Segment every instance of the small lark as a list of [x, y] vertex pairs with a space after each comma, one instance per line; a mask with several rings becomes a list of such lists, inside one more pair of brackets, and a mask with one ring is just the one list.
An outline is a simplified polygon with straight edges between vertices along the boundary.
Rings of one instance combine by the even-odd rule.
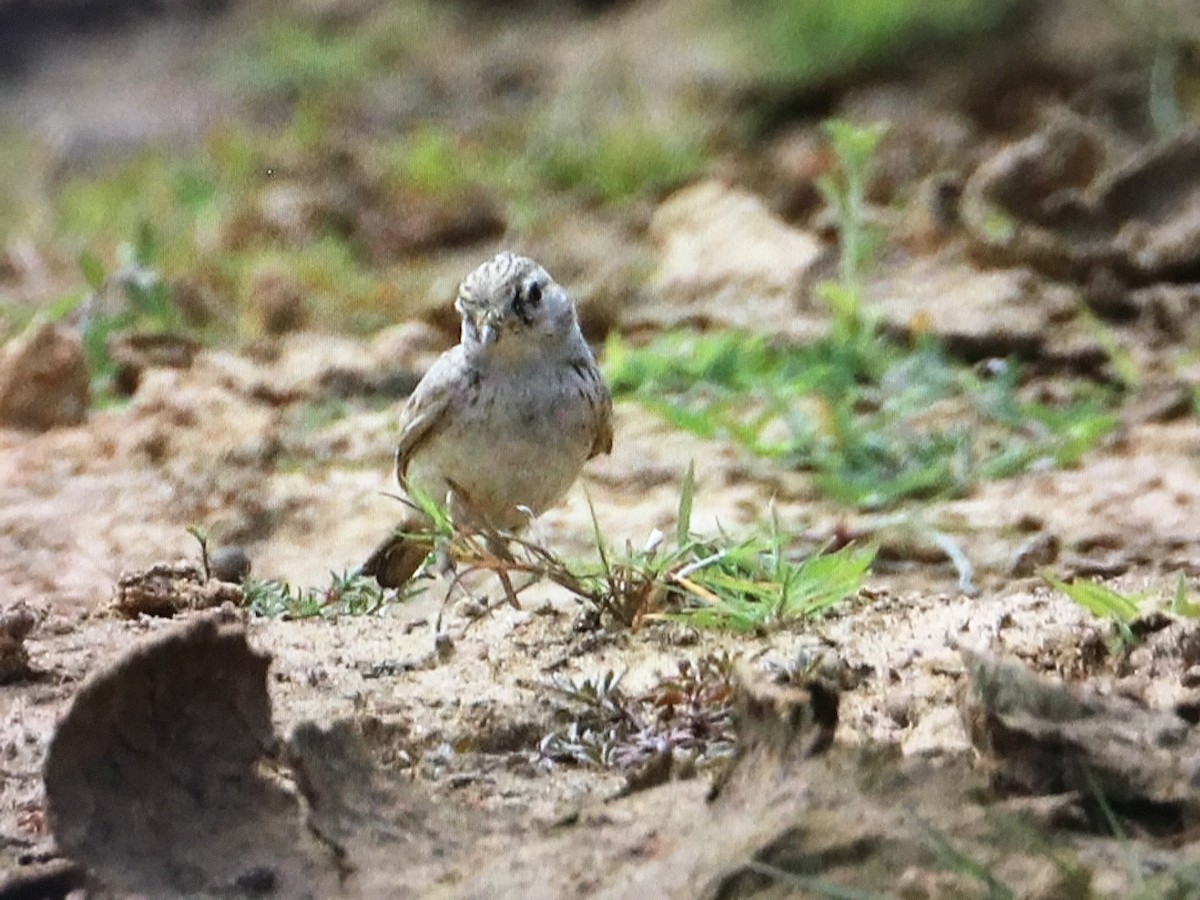
[[[582, 335], [573, 301], [537, 262], [505, 251], [477, 268], [462, 283], [454, 306], [462, 319], [461, 342], [438, 359], [417, 386], [401, 412], [401, 434], [396, 454], [396, 476], [403, 489], [444, 502], [456, 524], [515, 531], [564, 497], [586, 460], [611, 450], [613, 435], [611, 398], [593, 356]], [[429, 528], [424, 516], [413, 509], [361, 569], [386, 588], [405, 585], [431, 548], [427, 542], [401, 536]]]

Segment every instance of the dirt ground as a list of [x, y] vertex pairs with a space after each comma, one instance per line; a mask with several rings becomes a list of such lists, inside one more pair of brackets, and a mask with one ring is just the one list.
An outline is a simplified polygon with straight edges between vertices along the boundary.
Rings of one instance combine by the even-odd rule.
[[[566, 500], [535, 523], [532, 537], [570, 558], [594, 555], [592, 513], [612, 545], [642, 545], [655, 529], [672, 532], [687, 464], [697, 473], [693, 529], [702, 534], [760, 523], [770, 504], [801, 547], [859, 533], [882, 548], [866, 588], [827, 617], [744, 636], [655, 620], [635, 630], [599, 627], [578, 600], [549, 584], [533, 587], [514, 610], [485, 576], [449, 601], [439, 640], [445, 581], [375, 614], [290, 620], [252, 616], [234, 604], [167, 617], [119, 617], [112, 605], [121, 574], [200, 555], [187, 526], [202, 523], [220, 544], [245, 547], [256, 577], [314, 586], [355, 565], [395, 520], [390, 467], [400, 395], [454, 338], [437, 315], [397, 324], [365, 339], [302, 330], [236, 347], [198, 349], [182, 367], [148, 365], [128, 403], [89, 411], [80, 425], [0, 431], [0, 664], [0, 897], [115, 896], [777, 897], [1199, 897], [1200, 626], [1185, 617], [1145, 616], [1132, 652], [1111, 652], [1112, 627], [1044, 584], [1040, 572], [1107, 578], [1115, 588], [1165, 599], [1200, 576], [1196, 326], [1200, 295], [1200, 135], [1137, 140], [1112, 121], [1126, 96], [1053, 18], [994, 52], [837, 92], [836, 110], [865, 118], [882, 109], [898, 121], [882, 150], [879, 203], [951, 171], [957, 213], [942, 223], [936, 203], [906, 205], [869, 290], [892, 329], [931, 328], [957, 356], [973, 361], [1020, 352], [1051, 388], [1064, 375], [1109, 378], [1108, 354], [1075, 305], [1104, 320], [1144, 375], [1114, 434], [1069, 469], [1042, 468], [981, 485], [968, 496], [875, 515], [823, 499], [807, 475], [677, 430], [633, 401], [617, 403], [614, 453], [592, 461]], [[828, 231], [806, 205], [814, 124], [775, 132], [756, 158], [727, 157], [712, 174], [616, 225], [602, 213], [570, 223], [579, 239], [540, 235], [532, 248], [578, 295], [583, 313], [633, 335], [679, 322], [746, 325], [801, 338], [823, 328], [826, 316], [804, 287], [829, 257]], [[123, 25], [100, 48], [83, 38], [11, 80], [5, 111], [60, 136], [67, 155], [144, 139], [143, 128], [184, 136], [213, 114], [185, 74], [196, 47], [186, 35], [164, 43]], [[671, 13], [673, 4], [630, 3], [595, 18], [550, 17], [558, 53], [600, 39], [650, 54], [637, 36]], [[565, 750], [585, 723], [641, 716], [603, 765]], [[157, 111], [163, 97], [102, 92], [139, 66], [178, 78], [174, 118]], [[996, 124], [1007, 109], [981, 87], [1034, 45], [1043, 63], [999, 99], [1037, 111]], [[504, 236], [434, 254], [443, 282], [506, 244]], [[619, 673], [622, 713], [563, 691]], [[1087, 196], [1088, 222], [1047, 211], [1047, 197], [1070, 186]], [[602, 291], [615, 241], [631, 291]], [[1016, 237], [998, 246], [985, 226], [998, 207], [1015, 222]], [[80, 109], [49, 111], [58, 96], [76, 97]], [[966, 556], [969, 574], [945, 553], [947, 542]], [[337, 418], [313, 414], [336, 399]]]

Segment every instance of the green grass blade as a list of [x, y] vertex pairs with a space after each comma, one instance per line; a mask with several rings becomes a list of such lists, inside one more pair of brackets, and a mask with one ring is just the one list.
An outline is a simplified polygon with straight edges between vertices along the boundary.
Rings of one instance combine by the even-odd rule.
[[1200, 618], [1200, 603], [1190, 602], [1186, 578], [1181, 571], [1177, 577], [1176, 588], [1173, 595], [1170, 609], [1173, 614], [1187, 618]]
[[595, 511], [594, 505], [589, 493], [585, 490], [584, 494], [588, 507], [593, 529], [594, 538], [605, 576], [610, 576], [612, 571], [611, 564], [604, 536]]
[[677, 546], [681, 548], [688, 544], [691, 533], [691, 521], [693, 506], [695, 481], [694, 470], [694, 459], [689, 464], [682, 485], [677, 517]]
[[1139, 613], [1139, 606], [1135, 599], [1093, 582], [1085, 581], [1078, 581], [1068, 584], [1046, 573], [1043, 577], [1049, 585], [1098, 617], [1112, 619], [1121, 624], [1127, 624], [1135, 619]]

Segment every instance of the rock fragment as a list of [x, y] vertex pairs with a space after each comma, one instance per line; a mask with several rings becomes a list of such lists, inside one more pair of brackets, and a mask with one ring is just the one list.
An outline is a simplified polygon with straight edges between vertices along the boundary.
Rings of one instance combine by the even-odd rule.
[[227, 602], [240, 606], [245, 600], [240, 588], [224, 579], [215, 578], [206, 580], [197, 564], [185, 561], [176, 563], [158, 563], [143, 571], [122, 574], [116, 586], [113, 608], [120, 615], [131, 619], [139, 615], [171, 617], [182, 611], [220, 607]]
[[85, 419], [90, 397], [90, 376], [81, 338], [72, 328], [54, 323], [39, 323], [8, 342], [0, 351], [0, 425], [40, 432], [57, 427], [77, 425]]
[[669, 323], [690, 319], [760, 331], [785, 327], [795, 318], [794, 307], [811, 269], [825, 251], [815, 236], [789, 226], [775, 215], [754, 195], [712, 179], [686, 188], [669, 197], [654, 214], [649, 233], [660, 249], [658, 269], [652, 284], [662, 306], [642, 311], [647, 320]]
[[36, 625], [36, 616], [25, 604], [21, 603], [0, 613], [0, 684], [7, 684], [26, 678], [31, 673], [27, 648], [24, 645], [24, 640]]

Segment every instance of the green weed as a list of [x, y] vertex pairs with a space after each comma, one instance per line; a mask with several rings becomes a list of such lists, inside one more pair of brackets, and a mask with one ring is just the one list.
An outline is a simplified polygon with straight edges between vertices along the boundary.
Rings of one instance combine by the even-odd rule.
[[999, 879], [991, 869], [954, 845], [947, 835], [928, 823], [918, 819], [917, 823], [925, 833], [928, 845], [940, 865], [946, 870], [964, 875], [978, 882], [985, 892], [982, 896], [990, 900], [1013, 900], [1016, 895], [1010, 887]]
[[282, 617], [290, 619], [299, 619], [320, 617], [333, 618], [343, 615], [376, 615], [389, 604], [389, 597], [373, 580], [351, 573], [330, 573], [330, 585], [324, 588], [302, 588], [276, 580], [261, 581], [247, 577], [242, 586], [246, 606], [253, 614], [265, 617]]
[[377, 154], [381, 163], [385, 179], [390, 182], [407, 184], [423, 192], [437, 196], [454, 197], [483, 180], [483, 162], [479, 153], [445, 129], [422, 127], [408, 134], [401, 140], [380, 148]]
[[337, 94], [359, 89], [374, 69], [373, 60], [368, 47], [358, 35], [294, 20], [280, 20], [266, 24], [259, 35], [254, 67], [249, 69], [253, 87], [263, 93], [289, 100], [321, 94]]
[[1067, 583], [1047, 574], [1043, 576], [1048, 584], [1097, 617], [1105, 618], [1126, 626], [1137, 618], [1143, 598], [1124, 594], [1092, 581], [1082, 580]]
[[201, 554], [201, 560], [203, 576], [206, 582], [211, 578], [210, 551], [209, 553], [210, 535], [205, 527], [198, 525], [190, 525], [186, 529], [189, 534], [197, 541]]
[[866, 193], [871, 174], [875, 152], [887, 129], [883, 123], [864, 126], [834, 119], [825, 122], [825, 129], [838, 164], [834, 171], [819, 178], [818, 187], [823, 199], [835, 215], [838, 225], [840, 254], [839, 263], [840, 284], [828, 299], [839, 321], [845, 320], [853, 326], [859, 325], [861, 298], [865, 277], [885, 236], [868, 223]]
[[750, 73], [795, 84], [813, 85], [896, 62], [915, 46], [962, 45], [995, 31], [1021, 5], [1020, 0], [929, 0], [917, 4], [906, 0], [770, 0], [765, 3], [728, 5], [731, 16], [737, 16], [732, 28], [742, 39], [741, 62]]
[[677, 426], [707, 438], [726, 436], [754, 453], [781, 459], [813, 472], [815, 483], [833, 499], [866, 508], [885, 508], [906, 499], [965, 495], [980, 479], [1010, 476], [1044, 460], [1060, 466], [1072, 465], [1116, 426], [1111, 397], [1101, 389], [1080, 382], [1073, 400], [1058, 407], [1022, 397], [1019, 370], [1014, 363], [1004, 364], [988, 379], [952, 362], [930, 337], [923, 337], [911, 351], [883, 338], [877, 318], [863, 304], [863, 287], [883, 236], [869, 226], [865, 194], [874, 152], [884, 130], [833, 120], [826, 126], [838, 165], [819, 187], [837, 218], [841, 249], [839, 281], [818, 286], [834, 317], [829, 336], [807, 347], [788, 347], [759, 336], [730, 332], [722, 334], [671, 333], [638, 350], [627, 347], [615, 334], [606, 347], [605, 368], [615, 394], [634, 397]]
[[[778, 522], [740, 539], [724, 533], [710, 539], [693, 534], [689, 525], [695, 485], [690, 468], [681, 491], [677, 528], [673, 543], [656, 530], [640, 550], [628, 545], [619, 553], [609, 546], [593, 514], [598, 565], [573, 563], [522, 537], [505, 532], [468, 530], [453, 523], [437, 505], [418, 499], [414, 501], [434, 522], [427, 532], [413, 535], [460, 565], [452, 586], [469, 572], [490, 571], [500, 577], [507, 599], [515, 604], [519, 593], [543, 579], [559, 585], [607, 618], [624, 627], [636, 627], [648, 618], [673, 619], [704, 628], [720, 628], [743, 632], [782, 626], [822, 613], [859, 590], [874, 558], [874, 549], [850, 547], [801, 559], [793, 558]], [[518, 589], [512, 585], [516, 574], [528, 580]]]
[[167, 333], [181, 330], [181, 317], [173, 301], [171, 289], [154, 266], [157, 249], [155, 235], [148, 225], [143, 225], [136, 242], [121, 244], [118, 248], [119, 268], [110, 274], [97, 257], [87, 252], [80, 256], [80, 269], [91, 290], [80, 306], [80, 330], [92, 377], [94, 394], [102, 397], [111, 392], [118, 366], [110, 351], [110, 342], [120, 331], [135, 330], [156, 333]]
[[1063, 594], [1095, 616], [1111, 623], [1114, 631], [1109, 650], [1115, 654], [1125, 653], [1139, 644], [1141, 638], [1133, 625], [1151, 609], [1165, 609], [1172, 615], [1182, 618], [1200, 618], [1200, 604], [1191, 601], [1186, 579], [1182, 572], [1177, 575], [1176, 585], [1169, 600], [1164, 601], [1147, 592], [1127, 594], [1090, 580], [1063, 581], [1046, 572], [1042, 577], [1049, 586]]
[[577, 192], [606, 203], [619, 203], [674, 187], [688, 180], [702, 169], [707, 157], [698, 141], [643, 121], [613, 123], [596, 131], [584, 131], [561, 137], [550, 146], [537, 150], [540, 168], [546, 181], [553, 187]]
[[987, 845], [1000, 849], [1010, 855], [1019, 854], [1027, 858], [1043, 858], [1052, 865], [1058, 876], [1057, 890], [1060, 896], [1076, 898], [1091, 898], [1094, 894], [1093, 875], [1088, 865], [1082, 862], [1070, 846], [1057, 846], [1052, 832], [1042, 823], [1031, 817], [991, 807], [985, 814], [990, 826], [983, 838]]
[[643, 87], [630, 79], [625, 71], [599, 71], [560, 92], [529, 130], [530, 137], [524, 149], [525, 159], [541, 185], [578, 194], [589, 200], [615, 204], [661, 192], [681, 184], [702, 170], [708, 158], [698, 125], [675, 110], [659, 109]]
[[1190, 600], [1189, 592], [1186, 577], [1181, 571], [1177, 576], [1175, 589], [1172, 595], [1169, 608], [1171, 614], [1183, 618], [1195, 619], [1200, 617], [1200, 604]]
[[1109, 831], [1125, 860], [1131, 900], [1189, 900], [1200, 895], [1200, 864], [1187, 861], [1165, 866], [1160, 862], [1147, 859], [1145, 844], [1135, 839], [1106, 795], [1098, 777], [1094, 771], [1086, 770], [1084, 774], [1088, 783], [1090, 797], [1104, 825]]
[[616, 396], [632, 397], [678, 427], [706, 438], [726, 437], [754, 454], [775, 458], [814, 473], [816, 485], [836, 500], [871, 509], [890, 507], [906, 499], [966, 495], [981, 479], [1008, 477], [1037, 464], [1072, 465], [1116, 426], [1112, 397], [1103, 389], [1083, 382], [1075, 386], [1075, 399], [1058, 406], [1024, 397], [1016, 363], [1006, 364], [989, 379], [952, 361], [930, 341], [911, 352], [879, 338], [842, 340], [832, 337], [806, 347], [781, 346], [764, 337], [737, 333], [676, 332], [660, 336], [642, 348], [629, 347], [618, 335], [610, 338], [605, 351], [605, 373]]
[[546, 735], [539, 743], [539, 755], [553, 762], [628, 770], [665, 751], [683, 751], [708, 760], [732, 756], [736, 741], [733, 725], [734, 663], [729, 655], [709, 655], [696, 660], [680, 660], [676, 672], [664, 677], [642, 694], [630, 695], [620, 685], [622, 675], [610, 671], [597, 677], [574, 680], [557, 675], [546, 684], [551, 694], [563, 701], [571, 723]]
[[385, 78], [400, 66], [409, 66], [438, 41], [445, 11], [436, 3], [407, 2], [398, 4], [380, 4], [362, 14], [351, 14], [340, 18], [295, 13], [270, 19], [253, 35], [249, 48], [239, 48], [231, 63], [245, 86], [267, 98], [293, 102], [301, 99], [321, 105], [353, 103], [370, 83]]
[[203, 148], [181, 154], [160, 148], [143, 151], [124, 161], [67, 177], [53, 198], [56, 231], [89, 247], [99, 258], [107, 257], [123, 237], [152, 230], [156, 243], [156, 262], [170, 271], [193, 266], [199, 250], [211, 243], [219, 224], [261, 173], [259, 152], [251, 147], [245, 135], [217, 130]]
[[859, 591], [874, 560], [875, 549], [847, 546], [835, 552], [823, 553], [797, 560], [790, 558], [777, 520], [773, 520], [769, 533], [714, 552], [689, 564], [674, 574], [675, 580], [689, 589], [688, 605], [682, 611], [664, 615], [697, 627], [726, 629], [741, 633], [756, 631], [818, 615]]

